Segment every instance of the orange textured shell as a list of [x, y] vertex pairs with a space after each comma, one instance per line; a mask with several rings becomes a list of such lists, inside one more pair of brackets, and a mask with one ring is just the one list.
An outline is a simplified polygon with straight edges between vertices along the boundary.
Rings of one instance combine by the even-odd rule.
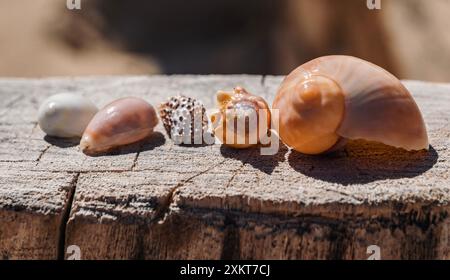
[[[211, 119], [215, 136], [225, 145], [238, 149], [247, 148], [258, 144], [262, 138], [266, 136], [270, 128], [271, 116], [268, 104], [262, 97], [251, 94], [241, 87], [237, 87], [231, 92], [219, 91], [216, 97], [219, 110], [211, 115]], [[236, 126], [237, 122], [245, 121], [253, 114], [255, 114], [257, 123], [255, 127], [246, 123], [244, 131], [239, 132]]]
[[428, 149], [429, 145], [426, 129], [420, 110], [409, 92], [396, 77], [380, 67], [366, 61], [351, 56], [327, 56], [315, 59], [302, 65], [290, 73], [281, 84], [273, 103], [273, 109], [279, 109], [279, 134], [284, 143], [298, 151], [307, 154], [318, 154], [333, 150], [347, 139], [363, 139], [369, 141], [379, 142], [392, 146], [409, 150], [417, 150]]

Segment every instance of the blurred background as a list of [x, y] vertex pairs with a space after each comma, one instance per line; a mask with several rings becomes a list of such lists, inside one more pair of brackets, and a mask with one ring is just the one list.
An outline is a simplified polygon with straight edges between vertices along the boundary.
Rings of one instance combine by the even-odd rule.
[[0, 76], [32, 77], [84, 75], [133, 74], [222, 74], [237, 73], [260, 74], [286, 74], [299, 65], [318, 56], [333, 54], [344, 54], [357, 56], [378, 64], [403, 79], [417, 79], [450, 83], [450, 0], [381, 0], [382, 10], [368, 10], [365, 0], [151, 0], [81, 0], [81, 10], [67, 10], [65, 0], [0, 0]]

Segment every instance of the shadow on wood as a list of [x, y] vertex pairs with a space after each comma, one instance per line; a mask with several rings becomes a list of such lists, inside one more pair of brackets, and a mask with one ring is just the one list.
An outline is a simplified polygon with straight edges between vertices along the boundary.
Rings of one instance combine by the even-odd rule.
[[279, 140], [279, 148], [277, 153], [273, 155], [261, 155], [261, 148], [260, 146], [244, 149], [235, 149], [222, 145], [220, 149], [221, 154], [226, 158], [233, 158], [239, 160], [244, 164], [249, 164], [253, 167], [267, 174], [272, 174], [274, 170], [280, 163], [285, 161], [285, 156], [289, 149]]
[[118, 155], [131, 154], [140, 152], [153, 150], [155, 148], [161, 146], [165, 144], [165, 137], [162, 133], [158, 132], [154, 132], [154, 133], [149, 136], [149, 137], [135, 143], [134, 143], [117, 148], [108, 153], [96, 155], [99, 156]]
[[56, 146], [60, 148], [68, 148], [73, 147], [79, 145], [80, 141], [80, 138], [60, 138], [46, 135], [44, 138], [45, 141], [50, 144]]
[[204, 140], [207, 138], [214, 139], [214, 135], [213, 134], [209, 132], [206, 132], [204, 133], [208, 135], [204, 135], [202, 139], [203, 139], [201, 144], [194, 144], [195, 140], [190, 141], [193, 142], [190, 144], [186, 144], [182, 143], [178, 146], [184, 147], [191, 148], [200, 148], [214, 145], [214, 143], [207, 143], [209, 142]]
[[[152, 150], [157, 147], [161, 146], [165, 144], [165, 138], [163, 134], [159, 132], [155, 132], [148, 137], [138, 142], [116, 148], [106, 152], [93, 155], [88, 155], [95, 157], [107, 156], [118, 155], [130, 154], [145, 151]], [[57, 138], [48, 136], [44, 136], [44, 140], [50, 144], [62, 148], [68, 148], [76, 146], [79, 144], [80, 140], [75, 138], [71, 139]]]
[[363, 184], [380, 180], [407, 178], [412, 178], [420, 175], [430, 169], [436, 164], [438, 157], [437, 152], [431, 145], [429, 151], [420, 151], [410, 152], [378, 143], [368, 142], [359, 140], [349, 142], [344, 150], [325, 155], [311, 156], [302, 154], [292, 150], [288, 157], [288, 162], [293, 169], [307, 176], [323, 181], [345, 185]]

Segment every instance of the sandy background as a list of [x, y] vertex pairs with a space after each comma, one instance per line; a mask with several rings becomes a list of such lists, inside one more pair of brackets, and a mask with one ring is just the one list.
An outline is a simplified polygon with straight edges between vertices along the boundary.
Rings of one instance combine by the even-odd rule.
[[296, 66], [315, 57], [328, 54], [347, 54], [361, 57], [383, 66], [401, 78], [446, 82], [450, 82], [450, 0], [382, 0], [382, 9], [378, 11], [369, 11], [364, 0], [281, 0], [215, 1], [199, 0], [187, 1], [177, 0], [165, 1], [161, 0], [145, 1], [82, 0], [82, 9], [74, 11], [67, 10], [65, 0], [0, 0], [0, 76], [32, 77], [82, 75], [181, 73], [203, 74], [212, 73], [286, 74]]

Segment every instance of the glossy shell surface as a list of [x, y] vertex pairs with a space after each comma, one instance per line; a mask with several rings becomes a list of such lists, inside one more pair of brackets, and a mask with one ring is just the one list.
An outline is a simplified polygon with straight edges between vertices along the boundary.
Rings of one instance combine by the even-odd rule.
[[425, 125], [419, 109], [411, 95], [398, 79], [385, 70], [371, 63], [354, 57], [344, 56], [328, 56], [313, 60], [297, 68], [286, 77], [279, 89], [273, 104], [273, 109], [279, 109], [279, 135], [284, 142], [298, 151], [309, 154], [317, 154], [329, 151], [345, 139], [361, 139], [383, 143], [392, 146], [409, 150], [417, 150], [428, 149], [428, 139]]
[[81, 137], [86, 127], [98, 110], [96, 106], [88, 99], [78, 94], [62, 93], [47, 98], [41, 105], [38, 112], [38, 122], [40, 127], [46, 134], [50, 136], [67, 138], [76, 137]]
[[87, 127], [81, 140], [80, 146], [83, 152], [87, 154], [94, 154], [106, 152], [118, 147], [136, 142], [146, 138], [152, 134], [154, 128], [157, 124], [158, 120], [155, 109], [148, 103], [141, 98], [127, 97], [115, 101], [107, 105], [96, 114]]

